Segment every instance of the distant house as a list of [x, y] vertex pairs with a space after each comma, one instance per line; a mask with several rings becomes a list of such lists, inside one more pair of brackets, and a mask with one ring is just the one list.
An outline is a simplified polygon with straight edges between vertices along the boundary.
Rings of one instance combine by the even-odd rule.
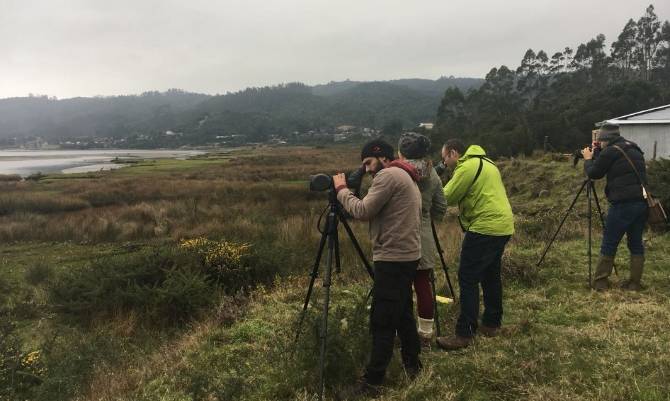
[[350, 125], [343, 125], [336, 127], [336, 130], [340, 132], [346, 132], [354, 130], [357, 127]]
[[622, 136], [638, 144], [645, 154], [645, 159], [666, 158], [670, 158], [670, 104], [618, 117], [604, 121], [603, 123], [610, 123], [619, 125]]
[[421, 123], [417, 126], [420, 128], [425, 128], [427, 130], [432, 130], [434, 126], [434, 123]]
[[344, 134], [334, 134], [333, 137], [334, 142], [340, 142], [345, 141], [347, 140], [347, 136]]

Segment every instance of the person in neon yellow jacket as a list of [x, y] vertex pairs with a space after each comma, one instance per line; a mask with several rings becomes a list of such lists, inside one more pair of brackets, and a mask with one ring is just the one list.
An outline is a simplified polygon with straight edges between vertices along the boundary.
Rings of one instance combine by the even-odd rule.
[[[444, 194], [449, 206], [459, 205], [459, 221], [465, 234], [462, 245], [458, 275], [460, 290], [460, 314], [456, 326], [456, 335], [452, 337], [441, 337], [437, 339], [437, 345], [446, 350], [453, 350], [468, 347], [477, 331], [488, 336], [495, 336], [501, 327], [503, 310], [502, 303], [501, 260], [505, 246], [514, 231], [513, 213], [498, 168], [486, 155], [484, 149], [476, 144], [465, 149], [464, 144], [459, 140], [449, 140], [442, 148], [443, 163], [453, 170], [453, 176], [444, 188]], [[481, 285], [485, 307], [481, 327], [478, 323], [479, 317], [479, 285]]]
[[[492, 161], [487, 157], [483, 147], [476, 145], [471, 145], [464, 154], [457, 159], [452, 177], [444, 188], [444, 193], [448, 205], [453, 206], [458, 205], [460, 212], [459, 220], [464, 231], [469, 231], [485, 235], [500, 236], [513, 234], [514, 230], [513, 214], [499, 171]], [[458, 150], [453, 149], [451, 154], [453, 160]], [[479, 170], [479, 175], [476, 180], [474, 179]]]

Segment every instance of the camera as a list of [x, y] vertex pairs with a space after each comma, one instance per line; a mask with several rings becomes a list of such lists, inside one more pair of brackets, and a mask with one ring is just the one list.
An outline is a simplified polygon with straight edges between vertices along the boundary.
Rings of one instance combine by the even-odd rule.
[[[319, 191], [334, 190], [334, 183], [331, 175], [322, 173], [310, 176], [310, 182], [309, 187], [310, 191]], [[365, 174], [365, 166], [361, 166], [356, 170], [345, 174], [347, 187], [358, 197], [360, 190], [363, 178]]]
[[[583, 159], [582, 149], [578, 149], [573, 152], [573, 167], [575, 167], [580, 159]], [[594, 159], [598, 155], [601, 149], [600, 143], [598, 142], [593, 142], [592, 144], [587, 147], [592, 150], [594, 153]]]

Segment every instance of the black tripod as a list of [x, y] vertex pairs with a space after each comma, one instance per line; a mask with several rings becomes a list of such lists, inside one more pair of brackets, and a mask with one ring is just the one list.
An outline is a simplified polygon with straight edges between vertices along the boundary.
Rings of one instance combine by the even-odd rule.
[[322, 400], [325, 387], [325, 366], [326, 344], [328, 325], [328, 319], [332, 270], [334, 258], [337, 272], [340, 272], [340, 263], [338, 229], [338, 224], [342, 223], [361, 260], [362, 260], [369, 275], [373, 278], [373, 271], [362, 250], [338, 203], [335, 190], [330, 188], [329, 195], [328, 213], [322, 234], [314, 265], [311, 274], [311, 278], [298, 324], [294, 345], [295, 350], [313, 290], [314, 284], [319, 272], [323, 251], [327, 242], [328, 248], [326, 259], [326, 269], [323, 277], [324, 299], [321, 328], [319, 336], [320, 340], [320, 357], [319, 361], [320, 375], [319, 400]]
[[594, 200], [599, 214], [602, 227], [605, 227], [604, 218], [595, 187], [593, 182], [590, 178], [586, 178], [583, 182], [580, 188], [568, 209], [567, 210], [557, 229], [536, 265], [539, 267], [557, 236], [580, 195], [585, 187], [587, 192], [588, 206], [588, 262], [589, 274], [588, 278], [589, 288], [593, 288], [592, 271], [592, 203]]
[[[431, 227], [433, 236], [436, 246], [438, 252], [449, 289], [451, 295], [454, 301], [456, 300], [456, 295], [453, 288], [449, 275], [448, 270], [443, 254], [444, 252], [440, 244], [436, 229], [433, 221], [431, 219]], [[434, 270], [431, 270], [431, 283], [433, 291], [434, 316], [436, 328], [436, 333], [438, 337], [441, 336], [441, 326], [439, 322], [435, 278]]]

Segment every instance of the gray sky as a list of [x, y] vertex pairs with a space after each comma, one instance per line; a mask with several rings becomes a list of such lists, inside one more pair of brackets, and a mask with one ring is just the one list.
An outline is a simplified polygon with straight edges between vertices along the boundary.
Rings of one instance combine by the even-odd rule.
[[[491, 67], [505, 64], [515, 68], [527, 48], [544, 49], [550, 55], [566, 46], [575, 47], [600, 33], [605, 33], [609, 47], [629, 18], [638, 19], [652, 0], [265, 0], [113, 0], [0, 0], [0, 98], [34, 93], [60, 97], [129, 94], [173, 88], [205, 93], [223, 93], [251, 86], [262, 86], [297, 81], [314, 84], [343, 80], [383, 80], [414, 77], [435, 79], [442, 75], [483, 77]], [[661, 20], [670, 19], [670, 2], [655, 1], [656, 12]]]

